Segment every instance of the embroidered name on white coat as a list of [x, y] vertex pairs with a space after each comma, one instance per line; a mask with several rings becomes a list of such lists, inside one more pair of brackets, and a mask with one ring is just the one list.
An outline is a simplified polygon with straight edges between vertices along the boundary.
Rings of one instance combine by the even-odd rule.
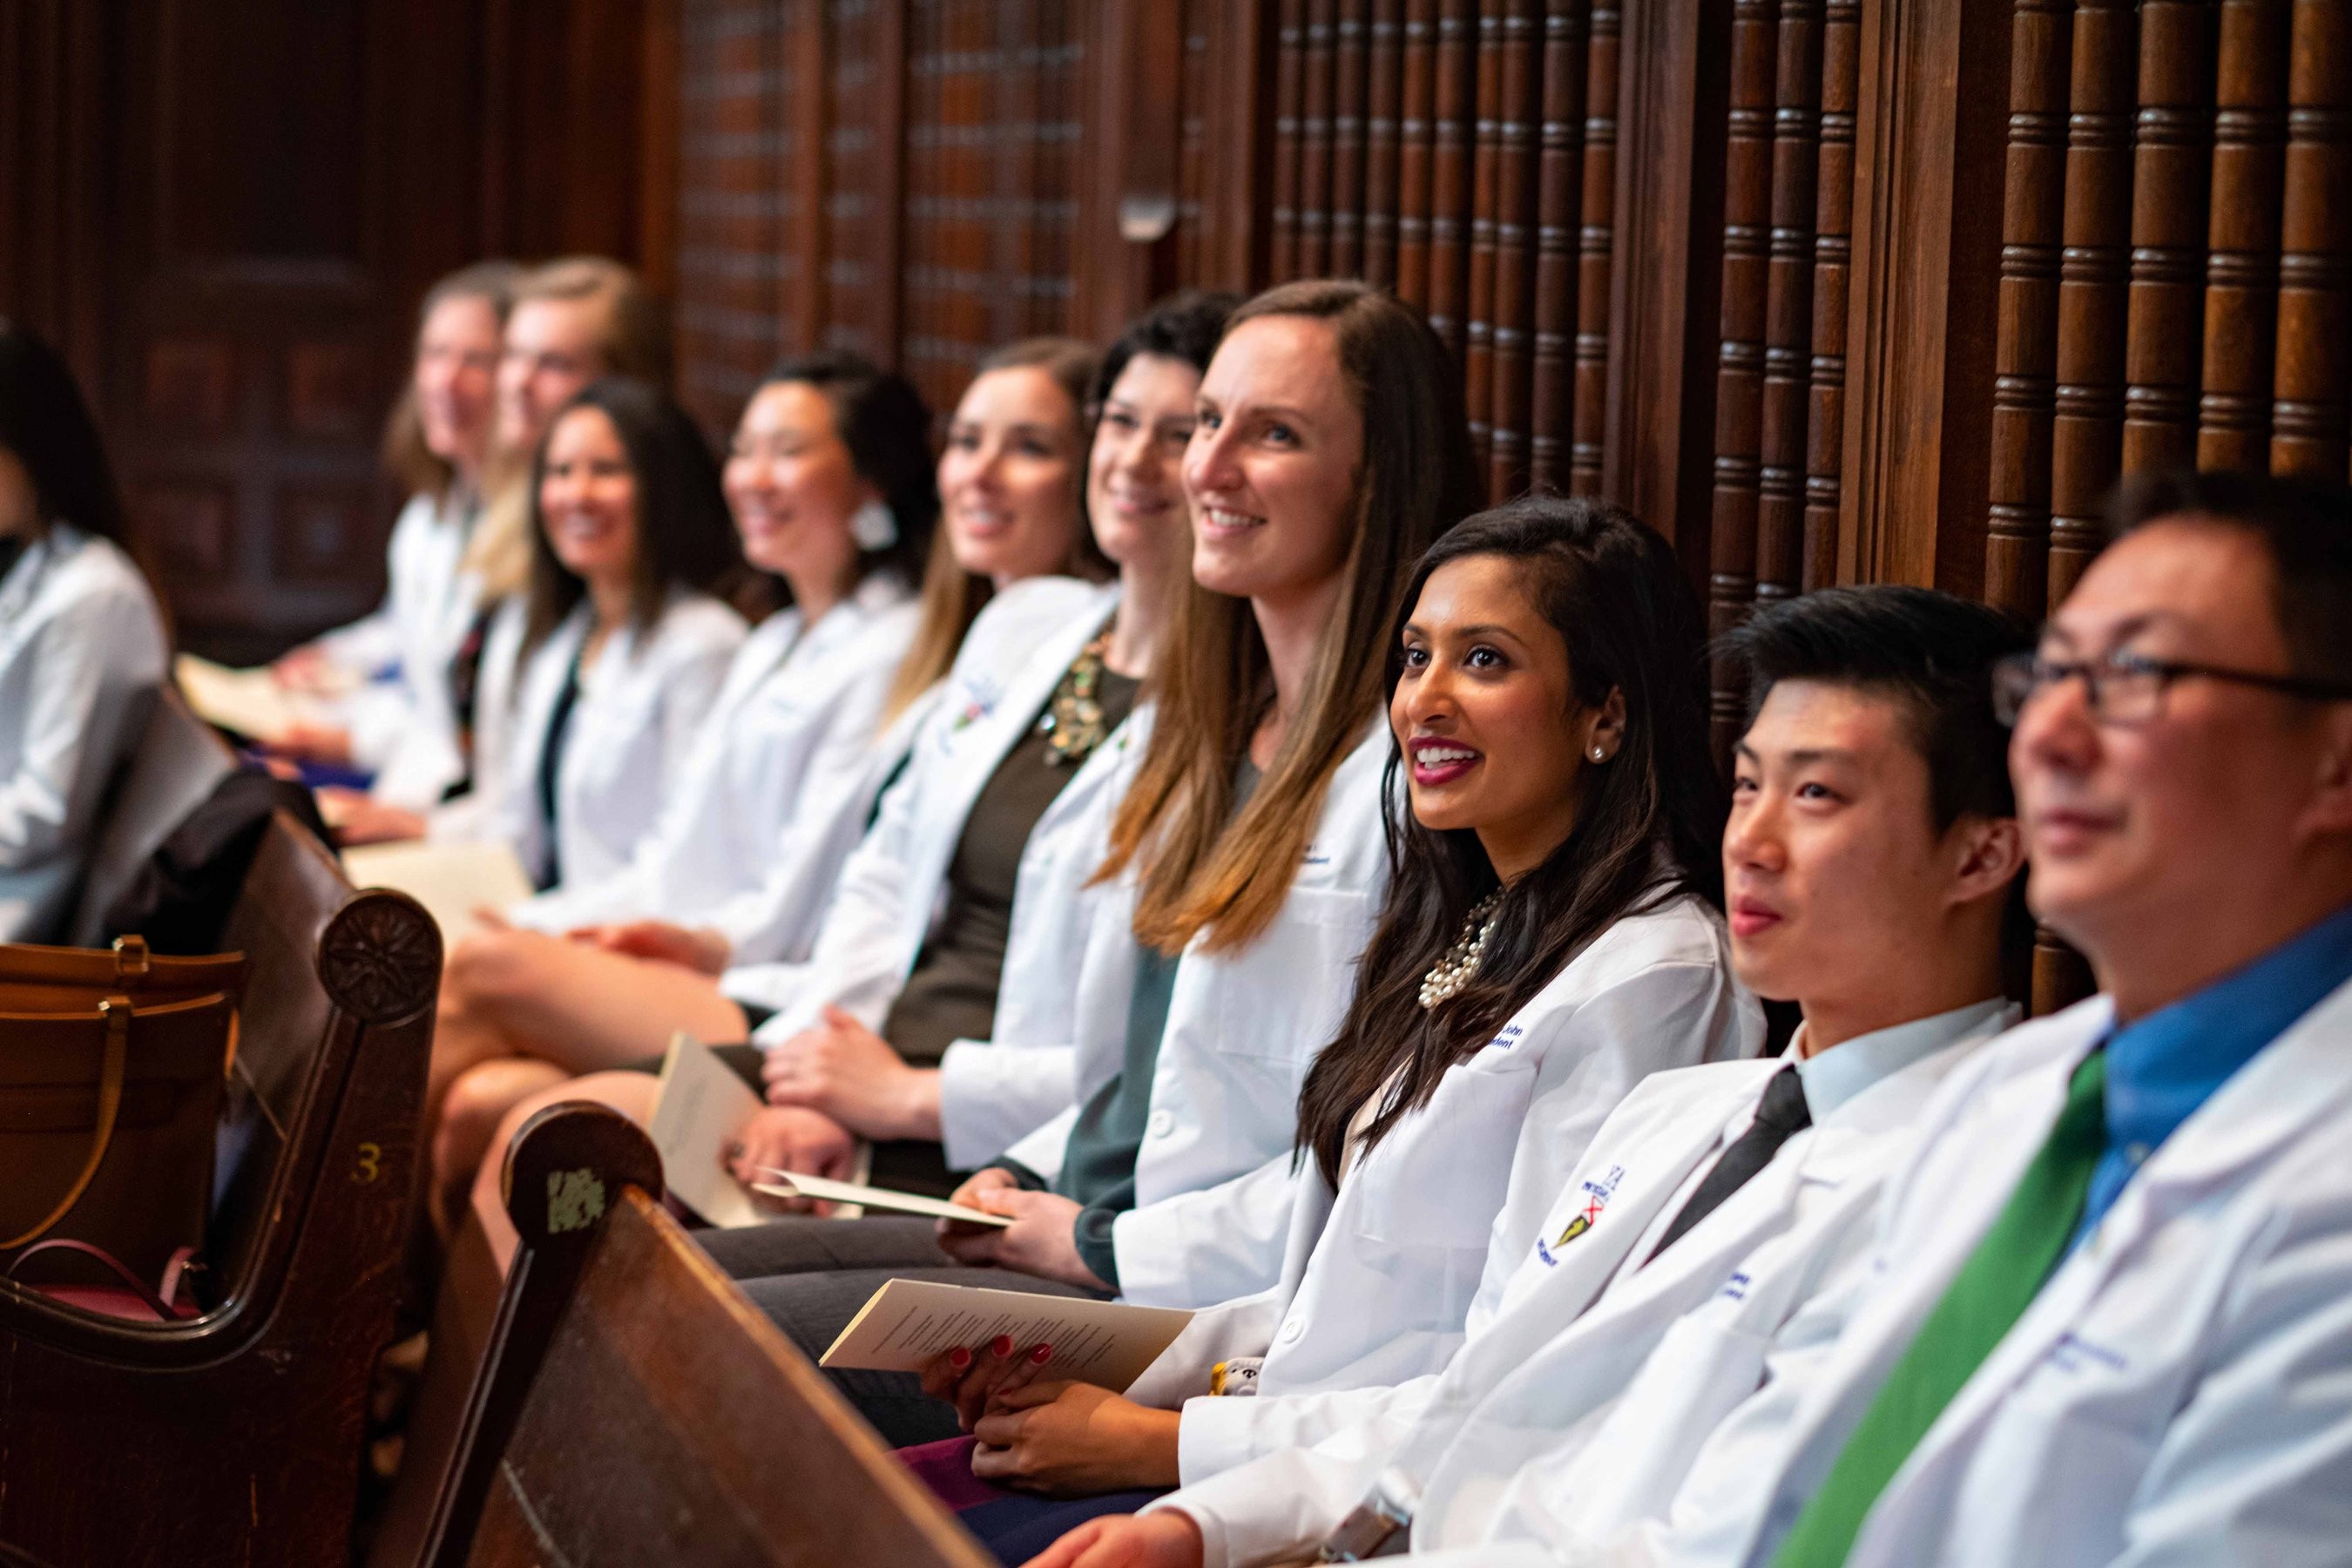
[[2089, 1342], [2071, 1331], [2064, 1333], [2047, 1353], [2045, 1361], [2053, 1370], [2079, 1376], [2095, 1370], [2121, 1373], [2128, 1370], [2129, 1363], [2126, 1357], [2113, 1349]]

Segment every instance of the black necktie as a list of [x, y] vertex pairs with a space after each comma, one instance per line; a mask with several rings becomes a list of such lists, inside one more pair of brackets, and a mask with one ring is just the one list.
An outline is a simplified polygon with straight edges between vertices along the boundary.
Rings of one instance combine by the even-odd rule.
[[1789, 1138], [1811, 1126], [1811, 1116], [1799, 1071], [1793, 1064], [1782, 1068], [1769, 1082], [1750, 1127], [1727, 1147], [1673, 1220], [1660, 1243], [1649, 1257], [1653, 1260], [1764, 1168]]

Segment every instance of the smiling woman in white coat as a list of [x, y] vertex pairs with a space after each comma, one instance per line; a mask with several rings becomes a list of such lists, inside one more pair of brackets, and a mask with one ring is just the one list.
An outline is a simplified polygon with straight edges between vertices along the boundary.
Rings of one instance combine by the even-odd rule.
[[[810, 947], [764, 954], [712, 942], [700, 967], [716, 973], [732, 957], [771, 959], [698, 977], [719, 1006], [765, 1020], [755, 1045], [722, 1053], [758, 1083], [763, 1061], [822, 1058], [824, 1092], [768, 1108], [740, 1132], [733, 1166], [835, 1171], [869, 1140], [878, 1179], [945, 1192], [945, 1163], [973, 1164], [1069, 1100], [1074, 1079], [1072, 957], [1105, 890], [1089, 887], [1142, 721], [1126, 720], [1157, 643], [1171, 576], [1184, 570], [1185, 512], [1174, 472], [1192, 421], [1192, 392], [1231, 300], [1196, 294], [1173, 297], [1139, 321], [1097, 369], [1091, 351], [1067, 340], [1036, 340], [993, 354], [961, 401], [939, 466], [948, 550], [933, 558], [990, 595], [941, 688], [921, 705], [903, 770], [844, 869]], [[565, 1088], [642, 1117], [653, 1100], [646, 1075], [599, 1073]], [[620, 934], [691, 954], [704, 932], [641, 921]], [[484, 1162], [476, 1204], [496, 1245], [504, 1245], [493, 1160]], [[1055, 574], [1078, 568], [1082, 531], [1090, 555], [1116, 561], [1120, 582], [1108, 587]], [[1084, 437], [1088, 404], [1099, 409], [1090, 449]], [[510, 1128], [541, 1101], [532, 1100], [509, 1116]]]
[[[1199, 385], [1199, 417], [1181, 469], [1192, 520], [1192, 586], [1180, 597], [1145, 752], [1111, 824], [1110, 888], [1076, 968], [1079, 1102], [971, 1178], [960, 1195], [1017, 1217], [1007, 1231], [940, 1238], [924, 1223], [866, 1220], [858, 1253], [776, 1226], [713, 1240], [711, 1249], [790, 1334], [820, 1351], [882, 1279], [907, 1274], [1060, 1293], [1105, 1293], [1123, 1272], [1171, 1266], [1157, 1237], [1135, 1250], [1126, 1228], [1164, 1198], [1224, 1183], [1287, 1151], [1299, 1079], [1337, 1025], [1387, 876], [1380, 774], [1389, 746], [1376, 727], [1384, 651], [1408, 569], [1437, 521], [1467, 510], [1471, 468], [1450, 374], [1428, 328], [1393, 300], [1356, 283], [1307, 283], [1270, 290], [1237, 312]], [[952, 1433], [953, 1408], [925, 1396], [911, 1375], [851, 1373], [841, 1379], [887, 1435], [907, 1442]], [[1127, 952], [1128, 984], [1097, 984], [1106, 949]], [[1234, 1271], [1277, 1248], [1249, 1236]], [[1268, 1258], [1252, 1289], [1272, 1283], [1279, 1256]]]
[[614, 377], [593, 384], [558, 415], [542, 443], [533, 478], [532, 560], [511, 749], [491, 823], [542, 890], [571, 879], [591, 883], [624, 868], [682, 773], [695, 736], [747, 631], [740, 616], [713, 593], [737, 570], [740, 559], [714, 462], [689, 418], [663, 393], [644, 384]]
[[482, 584], [461, 564], [481, 509], [493, 438], [502, 333], [522, 269], [511, 262], [478, 262], [438, 280], [421, 304], [410, 377], [389, 419], [383, 443], [384, 467], [410, 491], [387, 545], [387, 594], [374, 612], [292, 650], [271, 668], [289, 686], [347, 692], [339, 723], [302, 725], [268, 739], [279, 754], [352, 767], [373, 775], [376, 797], [415, 811], [432, 805], [461, 773], [465, 746], [452, 686], [455, 667], [481, 612]]
[[0, 940], [50, 942], [71, 912], [104, 791], [145, 716], [149, 697], [164, 677], [165, 641], [156, 603], [140, 569], [113, 541], [122, 535], [122, 510], [98, 433], [68, 369], [47, 342], [0, 317]]
[[472, 1058], [451, 1090], [436, 1148], [441, 1187], [467, 1182], [497, 1121], [518, 1100], [572, 1075], [642, 1058], [648, 1044], [682, 1026], [712, 1040], [741, 1034], [741, 1016], [697, 969], [625, 950], [610, 931], [646, 919], [710, 925], [744, 951], [803, 955], [817, 910], [859, 833], [879, 784], [888, 697], [919, 615], [909, 585], [921, 577], [939, 513], [928, 443], [929, 414], [910, 384], [853, 356], [834, 354], [781, 364], [747, 405], [722, 474], [749, 563], [781, 583], [786, 602], [741, 644], [674, 791], [626, 865], [598, 879], [577, 879], [507, 912], [512, 927], [471, 932], [451, 951], [436, 1042], [446, 1063]]
[[[1228, 1467], [1255, 1447], [1243, 1418], [1285, 1396], [1390, 1384], [1438, 1370], [1460, 1343], [1474, 1296], [1496, 1294], [1601, 1121], [1649, 1073], [1748, 1055], [1762, 1040], [1761, 1007], [1734, 983], [1717, 900], [1722, 795], [1706, 763], [1698, 611], [1668, 544], [1622, 510], [1586, 501], [1536, 497], [1469, 519], [1438, 542], [1417, 570], [1391, 664], [1391, 778], [1403, 777], [1411, 816], [1397, 826], [1398, 868], [1339, 1038], [1316, 1059], [1301, 1096], [1284, 1267], [1276, 1287], [1202, 1311], [1123, 1399], [1083, 1384], [1052, 1384], [1033, 1361], [969, 1356], [965, 1373], [935, 1363], [929, 1386], [953, 1397], [981, 1440], [973, 1468], [985, 1478], [1059, 1494], [1168, 1486]], [[1042, 1542], [1104, 1506], [1087, 1502], [1023, 1521], [1007, 1540]], [[1246, 1379], [1255, 1398], [1193, 1399]]]

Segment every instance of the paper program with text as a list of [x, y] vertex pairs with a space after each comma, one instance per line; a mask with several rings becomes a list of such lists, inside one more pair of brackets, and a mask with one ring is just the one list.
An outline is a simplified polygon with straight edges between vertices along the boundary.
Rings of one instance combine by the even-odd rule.
[[917, 1372], [944, 1351], [985, 1345], [1002, 1334], [1024, 1349], [1044, 1342], [1053, 1348], [1045, 1377], [1084, 1381], [1121, 1393], [1171, 1343], [1193, 1314], [1186, 1310], [909, 1279], [892, 1279], [883, 1286], [844, 1330], [819, 1362], [824, 1367]]

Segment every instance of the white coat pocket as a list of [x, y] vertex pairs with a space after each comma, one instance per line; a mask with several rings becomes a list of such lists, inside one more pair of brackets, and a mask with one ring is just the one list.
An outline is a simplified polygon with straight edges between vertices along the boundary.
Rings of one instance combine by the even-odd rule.
[[1484, 1224], [1465, 1226], [1464, 1215], [1489, 1215], [1498, 1210], [1509, 1179], [1511, 1161], [1537, 1078], [1533, 1062], [1475, 1056], [1444, 1074], [1432, 1100], [1419, 1113], [1408, 1117], [1362, 1159], [1349, 1179], [1361, 1184], [1363, 1230], [1375, 1242], [1401, 1247], [1467, 1249], [1483, 1257], [1488, 1239]]
[[1203, 966], [1213, 974], [1201, 1016], [1217, 1020], [1212, 1035], [1220, 1054], [1282, 1067], [1295, 1080], [1334, 1035], [1352, 994], [1355, 963], [1369, 938], [1374, 910], [1369, 895], [1358, 890], [1293, 888], [1274, 925], [1244, 951], [1218, 954]]

